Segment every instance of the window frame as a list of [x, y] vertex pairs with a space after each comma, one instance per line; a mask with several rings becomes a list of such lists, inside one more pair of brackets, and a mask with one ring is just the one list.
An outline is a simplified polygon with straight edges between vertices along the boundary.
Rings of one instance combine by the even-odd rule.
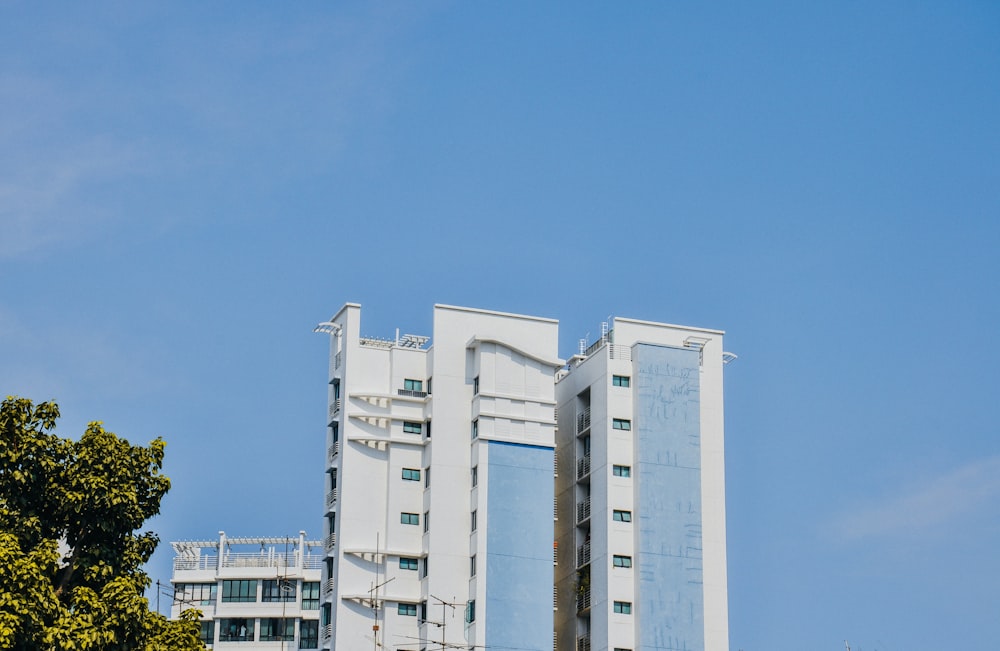
[[630, 523], [633, 521], [632, 516], [632, 511], [617, 509], [613, 509], [613, 521], [617, 522]]
[[613, 602], [613, 611], [615, 614], [632, 615], [632, 602], [622, 601], [617, 601], [617, 600]]
[[409, 468], [403, 467], [401, 470], [401, 476], [402, 480], [407, 481], [414, 481], [419, 482], [421, 479], [421, 469]]
[[418, 604], [414, 603], [410, 603], [399, 602], [397, 605], [397, 615], [402, 616], [408, 616], [417, 617], [417, 608]]
[[618, 568], [631, 569], [633, 566], [633, 560], [631, 556], [625, 555], [619, 555], [615, 554], [617, 555], [613, 555], [613, 562], [612, 567]]
[[414, 434], [423, 434], [423, 423], [418, 421], [403, 421], [403, 433]]
[[420, 525], [420, 514], [416, 513], [406, 512], [401, 512], [400, 519], [400, 523], [404, 525]]
[[321, 592], [320, 582], [316, 581], [302, 581], [301, 610], [320, 610]]
[[422, 392], [424, 384], [423, 380], [419, 380], [410, 378], [404, 378], [404, 390], [409, 391], [417, 391]]
[[622, 431], [632, 431], [631, 421], [630, 419], [616, 418], [612, 418], [612, 429]]
[[[257, 579], [224, 579], [220, 599], [220, 603], [257, 603]], [[232, 588], [238, 583], [238, 588], [234, 596]], [[227, 592], [227, 584], [230, 589]]]
[[617, 477], [626, 478], [631, 478], [631, 466], [625, 465], [613, 464], [613, 476]]
[[419, 559], [415, 557], [403, 557], [401, 556], [398, 563], [399, 569], [409, 571], [418, 571], [419, 567]]
[[[261, 579], [261, 603], [291, 603], [298, 601], [298, 590], [297, 581], [293, 579]], [[290, 592], [283, 590], [283, 584], [293, 587]]]
[[626, 388], [630, 388], [630, 376], [618, 375], [613, 375], [612, 386], [617, 387]]

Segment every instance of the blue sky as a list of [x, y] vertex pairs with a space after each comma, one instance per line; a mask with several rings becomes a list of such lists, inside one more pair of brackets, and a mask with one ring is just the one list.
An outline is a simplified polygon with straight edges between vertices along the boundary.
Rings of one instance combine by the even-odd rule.
[[[328, 341], [310, 330], [348, 300], [362, 303], [365, 334], [429, 333], [435, 301], [558, 318], [564, 358], [610, 314], [723, 329], [738, 361], [726, 368], [731, 647], [746, 651], [859, 648], [865, 651], [993, 649], [1000, 608], [1000, 444], [996, 400], [1000, 348], [991, 341], [1000, 313], [1000, 5], [960, 2], [560, 3], [2, 3], [0, 13], [0, 392], [61, 403], [63, 436], [78, 436], [89, 419], [139, 443], [163, 436], [173, 487], [152, 527], [168, 540], [213, 538], [221, 528], [234, 535], [320, 534]], [[149, 568], [154, 578], [169, 579], [170, 548], [165, 543]]]

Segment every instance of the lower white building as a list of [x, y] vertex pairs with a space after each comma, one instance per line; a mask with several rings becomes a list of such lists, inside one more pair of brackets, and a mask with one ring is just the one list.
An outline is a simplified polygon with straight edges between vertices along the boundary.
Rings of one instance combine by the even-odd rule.
[[175, 553], [171, 582], [174, 596], [171, 612], [171, 619], [178, 619], [183, 611], [193, 608], [202, 611], [201, 638], [209, 648], [271, 651], [319, 648], [320, 581], [324, 554], [321, 541], [306, 541], [304, 531], [295, 537], [269, 537], [229, 538], [221, 531], [217, 540], [207, 541], [184, 541], [171, 543]]

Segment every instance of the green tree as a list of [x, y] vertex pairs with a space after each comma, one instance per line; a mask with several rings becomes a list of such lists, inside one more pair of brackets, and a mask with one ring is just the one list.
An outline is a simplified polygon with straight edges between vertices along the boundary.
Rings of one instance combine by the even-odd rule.
[[54, 402], [35, 404], [24, 398], [8, 397], [0, 407], [0, 648], [21, 651], [49, 650], [154, 651], [205, 649], [199, 638], [198, 611], [188, 610], [181, 621], [170, 621], [151, 610], [143, 592], [151, 583], [143, 568], [159, 542], [155, 533], [138, 531], [147, 519], [159, 512], [160, 502], [171, 484], [161, 472], [165, 443], [157, 438], [146, 447], [134, 446], [92, 421], [78, 442], [51, 434], [60, 412]]

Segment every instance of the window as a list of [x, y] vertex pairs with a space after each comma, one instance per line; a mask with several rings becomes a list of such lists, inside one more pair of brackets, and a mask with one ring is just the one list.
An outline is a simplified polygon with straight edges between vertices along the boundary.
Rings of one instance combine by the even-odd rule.
[[417, 604], [414, 603], [410, 604], [403, 603], [399, 603], [397, 610], [398, 614], [404, 616], [417, 616]]
[[621, 568], [632, 568], [632, 557], [628, 556], [620, 555], [613, 555], [613, 566]]
[[429, 419], [427, 422], [426, 420], [425, 434], [425, 438], [431, 438], [431, 422]]
[[335, 422], [331, 427], [332, 437], [332, 441], [335, 443], [339, 441], [339, 425]]
[[474, 439], [478, 438], [478, 419], [472, 421], [471, 438]]
[[473, 510], [471, 513], [471, 531], [475, 532], [477, 529], [477, 510]]
[[430, 467], [425, 468], [425, 477], [424, 484], [425, 488], [430, 486]]
[[409, 421], [403, 421], [403, 432], [406, 433], [420, 434], [422, 431], [422, 423]]
[[302, 610], [318, 610], [320, 605], [320, 582], [303, 582], [302, 587]]
[[420, 578], [425, 578], [428, 576], [429, 568], [429, 558], [424, 558], [421, 567], [421, 571]]
[[423, 391], [423, 380], [404, 379], [404, 390], [413, 391]]
[[632, 651], [632, 649], [620, 648], [621, 647], [616, 647], [615, 646], [614, 651]]
[[214, 605], [217, 595], [217, 583], [200, 583], [198, 584], [177, 584], [174, 593], [174, 602], [179, 603], [195, 605]]
[[470, 577], [476, 576], [476, 561], [477, 557], [474, 553], [470, 558]]
[[200, 638], [203, 643], [207, 645], [212, 645], [215, 641], [215, 621], [200, 621]]
[[472, 467], [471, 472], [471, 483], [472, 487], [476, 487], [478, 484], [478, 465]]
[[613, 419], [612, 426], [613, 429], [618, 430], [631, 431], [631, 421], [626, 419], [619, 419], [615, 418], [617, 419]]
[[297, 600], [296, 581], [284, 579], [282, 580], [264, 580], [262, 586], [262, 602], [293, 602]]
[[224, 618], [219, 620], [219, 641], [254, 641], [254, 620], [251, 618]]
[[613, 465], [613, 475], [617, 477], [623, 477], [627, 478], [631, 476], [631, 467], [623, 465]]
[[428, 378], [427, 381], [427, 393], [430, 394], [432, 393], [432, 378]]
[[418, 559], [410, 557], [400, 557], [399, 562], [399, 568], [405, 570], [409, 570], [416, 571], [418, 568]]
[[479, 376], [476, 376], [473, 381], [473, 393], [474, 395], [478, 395], [480, 390], [480, 381]]
[[471, 600], [467, 602], [465, 617], [466, 623], [471, 623], [475, 622], [476, 611], [475, 610], [475, 600]]
[[419, 514], [413, 513], [402, 512], [401, 514], [400, 523], [408, 525], [419, 525]]
[[223, 580], [223, 587], [222, 602], [256, 602], [257, 584], [257, 580]]
[[261, 618], [260, 623], [260, 641], [271, 641], [294, 640], [294, 619], [270, 618]]
[[612, 385], [618, 387], [623, 387], [627, 388], [630, 387], [630, 377], [628, 376], [613, 375]]
[[421, 469], [403, 468], [402, 471], [402, 479], [410, 481], [419, 481], [421, 477]]
[[427, 620], [427, 601], [422, 601], [419, 606], [419, 618], [422, 622]]
[[299, 649], [318, 649], [319, 623], [317, 620], [302, 620], [300, 624], [300, 634]]
[[632, 515], [631, 511], [619, 510], [613, 510], [613, 521], [622, 522], [632, 522]]
[[429, 510], [425, 512], [424, 513], [424, 523], [423, 530], [426, 534], [429, 530]]
[[630, 615], [632, 612], [632, 602], [614, 601], [614, 613], [621, 614], [625, 614]]

